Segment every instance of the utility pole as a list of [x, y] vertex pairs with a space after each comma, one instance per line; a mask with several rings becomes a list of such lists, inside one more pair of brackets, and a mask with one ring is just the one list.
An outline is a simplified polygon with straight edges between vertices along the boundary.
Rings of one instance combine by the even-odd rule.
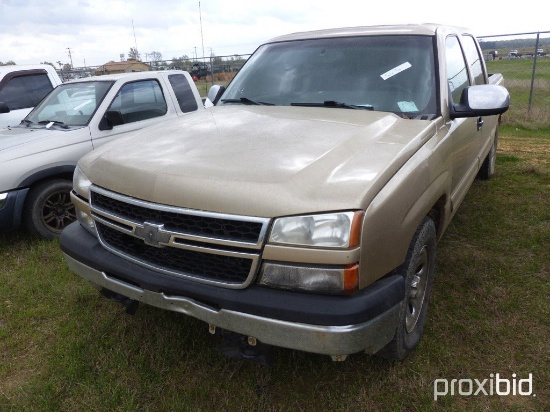
[[202, 24], [202, 15], [200, 1], [199, 2], [199, 9], [200, 25], [201, 33], [202, 49], [202, 53], [203, 57], [205, 56], [204, 43], [203, 33]]
[[137, 41], [135, 33], [134, 22], [132, 18], [132, 25], [134, 38], [136, 54], [136, 59], [139, 60], [139, 54], [137, 46]]
[[70, 59], [71, 63], [71, 68], [74, 68], [72, 59], [71, 50], [68, 46], [67, 51], [68, 49], [68, 55]]

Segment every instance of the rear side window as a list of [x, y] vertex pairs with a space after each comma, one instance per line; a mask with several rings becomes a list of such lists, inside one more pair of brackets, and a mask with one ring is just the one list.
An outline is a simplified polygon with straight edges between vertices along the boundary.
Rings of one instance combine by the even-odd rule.
[[485, 84], [485, 77], [482, 63], [480, 55], [476, 46], [475, 41], [472, 36], [462, 36], [462, 42], [464, 50], [468, 63], [473, 80], [473, 84], [478, 85]]
[[11, 78], [0, 91], [0, 101], [6, 104], [10, 110], [15, 110], [35, 107], [53, 88], [47, 74], [34, 74], [32, 75], [22, 75]]
[[178, 102], [181, 110], [185, 113], [197, 110], [198, 108], [195, 97], [189, 84], [189, 83], [183, 74], [176, 74], [174, 75], [169, 75], [169, 80], [175, 93]]

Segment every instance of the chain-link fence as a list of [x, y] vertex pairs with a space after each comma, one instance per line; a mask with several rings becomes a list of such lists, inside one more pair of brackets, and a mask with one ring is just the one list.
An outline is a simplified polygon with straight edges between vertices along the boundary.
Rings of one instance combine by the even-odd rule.
[[502, 117], [505, 123], [516, 124], [526, 126], [550, 126], [550, 32], [535, 32], [493, 36], [484, 36], [479, 38], [489, 72], [498, 72], [504, 74], [504, 84], [511, 94], [511, 105], [509, 111]]
[[194, 79], [199, 92], [202, 97], [206, 96], [208, 88], [214, 84], [227, 85], [247, 60], [250, 54], [236, 54], [224, 56], [213, 56], [197, 58], [190, 58], [186, 57], [170, 59], [171, 60], [142, 61], [130, 59], [116, 62], [114, 61], [108, 62], [100, 66], [92, 66], [72, 68], [67, 68], [68, 65], [57, 71], [63, 81], [100, 75], [151, 70], [163, 70], [178, 69], [188, 71]]
[[[503, 117], [503, 122], [525, 126], [550, 127], [550, 31], [542, 32], [522, 33], [479, 37], [489, 72], [498, 72], [504, 75], [504, 84], [511, 93], [511, 108]], [[151, 70], [181, 69], [187, 71], [194, 77], [201, 96], [205, 96], [209, 87], [213, 84], [227, 84], [248, 58], [248, 54], [236, 54], [224, 56], [213, 56], [197, 58], [180, 58], [147, 62], [133, 61], [110, 62], [101, 66], [83, 67], [58, 72], [64, 80], [102, 74], [134, 71]]]
[[188, 71], [194, 78], [199, 80], [206, 78], [223, 81], [228, 78], [232, 78], [236, 72], [238, 72], [250, 55], [248, 54], [236, 54], [227, 56], [214, 56], [198, 58], [191, 58], [185, 57], [166, 60], [147, 61], [143, 61], [131, 59], [120, 61], [114, 61], [108, 62], [100, 66], [92, 66], [71, 68], [67, 68], [68, 65], [57, 71], [64, 81], [97, 75], [111, 74], [129, 72], [151, 70], [161, 70], [178, 69]]

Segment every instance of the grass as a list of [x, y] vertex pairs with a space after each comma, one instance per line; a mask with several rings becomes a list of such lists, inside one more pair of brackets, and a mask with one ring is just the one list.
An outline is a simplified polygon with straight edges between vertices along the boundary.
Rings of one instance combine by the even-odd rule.
[[503, 117], [503, 124], [517, 126], [524, 130], [550, 129], [550, 58], [538, 58], [533, 83], [533, 90], [531, 94], [534, 59], [526, 59], [496, 60], [486, 62], [489, 73], [502, 73], [504, 77], [504, 84], [511, 94], [511, 106], [509, 110]]
[[[56, 242], [39, 241], [20, 232], [0, 235], [0, 411], [186, 411], [391, 410], [414, 411], [453, 409], [458, 411], [491, 410], [541, 411], [550, 409], [550, 285], [548, 281], [550, 273], [550, 145], [549, 130], [534, 132], [505, 126], [501, 133], [495, 178], [486, 182], [476, 181], [439, 246], [436, 279], [425, 336], [418, 349], [403, 362], [393, 363], [362, 354], [352, 355], [344, 363], [333, 363], [329, 357], [276, 348], [274, 365], [269, 367], [225, 358], [217, 349], [219, 338], [208, 334], [206, 325], [191, 318], [142, 305], [135, 316], [126, 315], [121, 307], [99, 296], [96, 290], [68, 270]], [[533, 376], [533, 396], [443, 396], [433, 401], [434, 379], [487, 379], [496, 372], [506, 379]]]
[[210, 75], [196, 81], [195, 80], [195, 85], [197, 88], [201, 97], [206, 97], [210, 88], [213, 84], [227, 86], [232, 79], [236, 75], [235, 71], [230, 73], [218, 73], [214, 74], [214, 81], [212, 81], [212, 77]]

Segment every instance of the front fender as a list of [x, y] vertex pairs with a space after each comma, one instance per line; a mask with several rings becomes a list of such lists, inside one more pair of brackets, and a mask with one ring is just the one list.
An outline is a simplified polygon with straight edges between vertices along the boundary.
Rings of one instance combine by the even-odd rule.
[[392, 178], [376, 196], [366, 209], [362, 232], [360, 287], [364, 287], [392, 271], [404, 262], [412, 238], [417, 228], [425, 217], [432, 214], [432, 209], [437, 205], [437, 216], [433, 216], [440, 235], [446, 226], [450, 212], [450, 200], [449, 191], [451, 176], [444, 166], [444, 159], [433, 155], [431, 148], [424, 147], [401, 169]]

